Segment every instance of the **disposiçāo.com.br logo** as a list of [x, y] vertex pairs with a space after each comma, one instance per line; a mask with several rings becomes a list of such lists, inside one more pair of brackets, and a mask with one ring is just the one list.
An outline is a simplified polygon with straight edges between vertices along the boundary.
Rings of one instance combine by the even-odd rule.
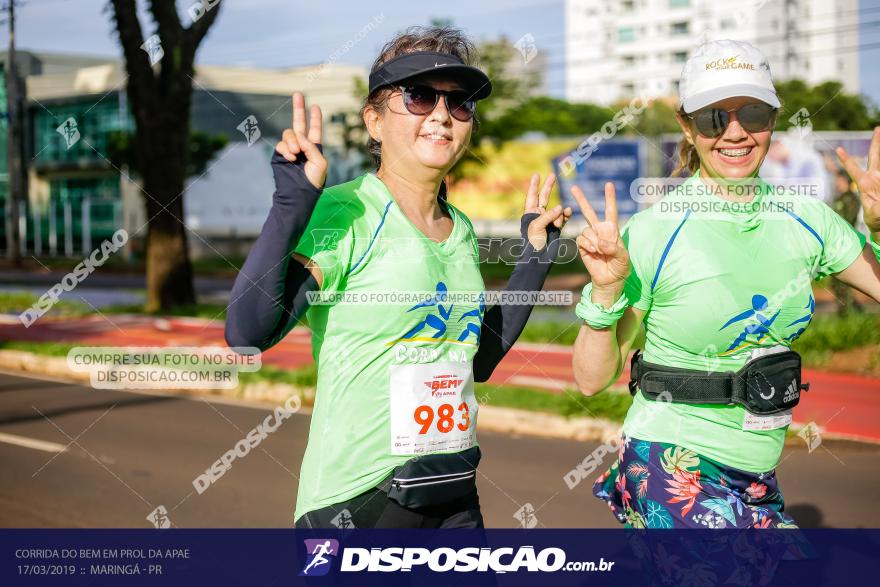
[[353, 547], [340, 548], [339, 541], [332, 539], [305, 539], [307, 561], [299, 576], [320, 576], [328, 574], [333, 566], [333, 560], [340, 555], [339, 572], [410, 572], [415, 568], [423, 568], [435, 572], [493, 572], [498, 574], [522, 571], [537, 572], [575, 571], [582, 572], [609, 572], [616, 563], [602, 558], [597, 561], [568, 561], [564, 549], [554, 547], [544, 548], [537, 552], [533, 546], [526, 545], [518, 547], [465, 547], [461, 548], [441, 547], [431, 549], [420, 547], [375, 547], [371, 548]]

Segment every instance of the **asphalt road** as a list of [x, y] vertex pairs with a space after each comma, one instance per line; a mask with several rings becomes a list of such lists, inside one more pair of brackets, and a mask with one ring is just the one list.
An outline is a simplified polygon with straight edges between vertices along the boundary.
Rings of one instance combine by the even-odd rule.
[[[245, 457], [236, 459], [228, 472], [200, 495], [191, 482], [267, 416], [270, 408], [191, 398], [98, 390], [82, 386], [0, 373], [0, 527], [151, 527], [146, 517], [160, 505], [176, 527], [292, 527], [298, 472], [310, 422], [307, 414], [295, 414]], [[487, 527], [517, 527], [516, 511], [530, 503], [540, 527], [618, 527], [605, 505], [591, 496], [588, 480], [569, 491], [562, 477], [597, 446], [591, 443], [481, 433], [483, 453], [479, 490]], [[787, 447], [778, 471], [788, 508], [801, 527], [880, 527], [880, 509], [873, 506], [880, 475], [880, 445], [825, 442], [811, 453], [803, 446]]]

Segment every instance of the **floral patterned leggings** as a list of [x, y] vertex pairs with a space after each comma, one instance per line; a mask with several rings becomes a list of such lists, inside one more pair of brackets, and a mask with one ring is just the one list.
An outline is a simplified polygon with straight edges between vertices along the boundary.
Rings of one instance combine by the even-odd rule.
[[798, 528], [792, 518], [784, 513], [783, 495], [778, 487], [775, 470], [758, 474], [728, 467], [685, 448], [672, 444], [640, 440], [622, 435], [617, 461], [594, 483], [593, 492], [596, 497], [606, 501], [616, 518], [628, 528]]

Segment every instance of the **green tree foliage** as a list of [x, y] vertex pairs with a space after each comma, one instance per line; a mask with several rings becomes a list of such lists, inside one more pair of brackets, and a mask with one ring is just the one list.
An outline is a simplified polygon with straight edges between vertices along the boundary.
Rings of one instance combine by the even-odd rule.
[[880, 123], [880, 114], [874, 105], [861, 96], [844, 92], [841, 82], [829, 81], [811, 87], [801, 80], [792, 80], [776, 83], [776, 88], [783, 104], [775, 130], [784, 130], [793, 125], [791, 118], [804, 107], [807, 112], [814, 130], [832, 131], [836, 130], [857, 131], [869, 130]]
[[[189, 146], [186, 171], [187, 177], [201, 175], [219, 151], [223, 149], [228, 143], [228, 138], [224, 135], [211, 135], [198, 131], [190, 131]], [[141, 171], [138, 167], [132, 144], [133, 138], [131, 133], [123, 131], [112, 131], [108, 138], [108, 156], [111, 162], [117, 167], [125, 166], [140, 176]]]
[[623, 129], [624, 134], [638, 134], [646, 136], [656, 136], [668, 133], [675, 133], [681, 131], [675, 116], [676, 108], [668, 102], [663, 100], [653, 100], [650, 104], [629, 126], [630, 128]]
[[481, 135], [496, 141], [509, 141], [530, 132], [540, 132], [546, 135], [558, 137], [567, 136], [580, 136], [596, 131], [613, 116], [613, 111], [609, 108], [587, 103], [570, 103], [559, 99], [543, 96], [539, 96], [527, 99], [500, 114], [497, 118], [486, 120], [481, 129]]
[[484, 41], [478, 45], [479, 65], [492, 81], [492, 94], [486, 99], [479, 102], [478, 113], [487, 128], [481, 127], [475, 138], [488, 137], [492, 128], [491, 121], [503, 115], [504, 112], [521, 104], [531, 96], [540, 83], [540, 73], [536, 70], [523, 75], [513, 73], [513, 65], [520, 56], [512, 41], [505, 36], [495, 40]]
[[432, 18], [429, 23], [429, 26], [438, 27], [449, 27], [453, 26], [453, 20], [450, 18]]

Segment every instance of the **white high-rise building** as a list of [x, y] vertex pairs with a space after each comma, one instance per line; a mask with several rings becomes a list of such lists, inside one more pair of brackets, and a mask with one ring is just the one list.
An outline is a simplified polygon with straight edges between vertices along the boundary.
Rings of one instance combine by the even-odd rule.
[[566, 0], [565, 28], [566, 50], [566, 98], [571, 101], [586, 101], [607, 104], [637, 96], [676, 96], [679, 77], [684, 63], [693, 50], [704, 40], [728, 38], [752, 43], [766, 54], [775, 80], [801, 78], [811, 85], [832, 79], [842, 82], [847, 93], [859, 93], [859, 0]]

